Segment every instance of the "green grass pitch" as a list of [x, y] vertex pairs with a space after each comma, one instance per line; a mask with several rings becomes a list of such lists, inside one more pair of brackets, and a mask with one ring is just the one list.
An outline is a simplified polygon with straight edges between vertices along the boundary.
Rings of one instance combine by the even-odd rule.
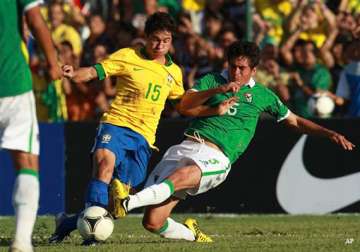
[[[106, 243], [93, 247], [88, 248], [80, 246], [81, 241], [79, 233], [75, 230], [70, 239], [59, 245], [50, 245], [46, 242], [54, 228], [53, 217], [39, 217], [34, 230], [34, 237], [35, 251], [40, 252], [64, 251], [68, 252], [75, 251], [124, 251], [128, 252], [137, 251], [164, 251], [168, 252], [179, 251], [219, 251], [223, 252], [232, 251], [272, 251], [276, 252], [311, 251], [360, 251], [360, 215], [350, 214], [339, 215], [314, 216], [266, 215], [232, 215], [228, 216], [218, 215], [192, 215], [199, 223], [203, 231], [211, 236], [215, 242], [210, 244], [203, 244], [191, 242], [169, 240], [161, 238], [144, 230], [141, 225], [141, 216], [131, 215], [127, 218], [115, 221], [115, 231]], [[14, 228], [14, 217], [0, 217], [0, 251], [7, 251]], [[174, 219], [181, 222], [188, 216], [182, 215], [173, 215]]]

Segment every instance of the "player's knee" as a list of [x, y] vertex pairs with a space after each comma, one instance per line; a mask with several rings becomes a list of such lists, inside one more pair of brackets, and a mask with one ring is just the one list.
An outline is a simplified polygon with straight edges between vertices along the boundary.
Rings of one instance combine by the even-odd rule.
[[104, 181], [110, 181], [112, 177], [114, 169], [114, 164], [113, 160], [104, 157], [100, 159], [98, 158], [97, 158], [93, 161], [95, 161], [94, 174], [95, 177]]
[[37, 171], [38, 171], [38, 156], [27, 152], [19, 151], [15, 150], [17, 151], [11, 151], [12, 156], [15, 167], [18, 170], [24, 168], [31, 169]]
[[175, 190], [179, 190], [187, 188], [190, 188], [197, 185], [201, 178], [201, 172], [199, 168], [197, 166], [193, 165], [194, 166], [189, 166], [182, 168], [178, 169], [173, 175], [169, 176], [169, 179], [174, 183], [175, 189]]

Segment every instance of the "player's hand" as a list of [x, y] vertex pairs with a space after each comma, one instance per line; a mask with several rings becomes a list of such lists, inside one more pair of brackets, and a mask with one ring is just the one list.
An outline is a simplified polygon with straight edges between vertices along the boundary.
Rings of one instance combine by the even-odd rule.
[[218, 109], [218, 113], [219, 115], [223, 115], [238, 101], [238, 97], [232, 97], [228, 99], [223, 101], [223, 102], [219, 104]]
[[223, 85], [218, 88], [218, 92], [221, 93], [233, 92], [234, 93], [238, 92], [241, 86], [238, 82], [231, 82], [227, 84], [225, 84]]
[[330, 137], [331, 140], [337, 144], [342, 146], [343, 149], [348, 150], [353, 150], [354, 147], [355, 149], [355, 145], [348, 140], [342, 135], [338, 133], [334, 132]]
[[62, 73], [63, 77], [64, 77], [72, 79], [74, 75], [74, 70], [73, 66], [69, 65], [63, 65], [62, 68]]
[[61, 68], [57, 65], [53, 66], [50, 66], [48, 71], [49, 77], [52, 79], [50, 80], [55, 80], [59, 79], [63, 76]]

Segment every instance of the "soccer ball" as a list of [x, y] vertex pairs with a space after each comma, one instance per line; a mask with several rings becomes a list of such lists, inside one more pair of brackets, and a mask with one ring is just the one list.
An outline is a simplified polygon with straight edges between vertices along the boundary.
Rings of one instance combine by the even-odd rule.
[[83, 211], [80, 215], [77, 220], [77, 228], [79, 232], [84, 239], [85, 240], [94, 239], [97, 241], [104, 241], [112, 234], [114, 227], [113, 219], [110, 213], [105, 209], [101, 207], [95, 206], [91, 206]]
[[323, 118], [329, 117], [333, 111], [335, 107], [335, 103], [334, 102], [329, 96], [325, 94], [321, 94], [317, 93], [310, 98], [308, 102], [308, 106], [309, 110], [311, 113]]

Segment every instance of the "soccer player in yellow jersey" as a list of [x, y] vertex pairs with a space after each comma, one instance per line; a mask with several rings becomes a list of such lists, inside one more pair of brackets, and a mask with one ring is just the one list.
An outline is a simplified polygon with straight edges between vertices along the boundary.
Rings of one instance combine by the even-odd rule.
[[[125, 184], [135, 187], [144, 181], [151, 150], [154, 146], [156, 129], [164, 106], [167, 99], [175, 100], [180, 99], [184, 92], [181, 69], [174, 63], [168, 53], [172, 43], [172, 34], [176, 28], [175, 23], [171, 17], [165, 13], [158, 12], [149, 17], [145, 24], [146, 44], [143, 48], [128, 48], [120, 49], [98, 64], [91, 67], [81, 68], [75, 71], [72, 66], [67, 65], [63, 66], [63, 75], [76, 83], [89, 81], [96, 78], [101, 80], [109, 76], [117, 76], [117, 94], [108, 111], [104, 113], [97, 131], [95, 142], [92, 150], [94, 167], [93, 178], [89, 184], [86, 202], [86, 206], [96, 205], [107, 208], [109, 203], [108, 195], [110, 182], [114, 179], [120, 186]], [[61, 215], [57, 219], [57, 227], [49, 242], [60, 242], [76, 228], [76, 216], [72, 217]], [[115, 218], [120, 216], [115, 210]], [[114, 202], [110, 202], [116, 204], [116, 197]]]

